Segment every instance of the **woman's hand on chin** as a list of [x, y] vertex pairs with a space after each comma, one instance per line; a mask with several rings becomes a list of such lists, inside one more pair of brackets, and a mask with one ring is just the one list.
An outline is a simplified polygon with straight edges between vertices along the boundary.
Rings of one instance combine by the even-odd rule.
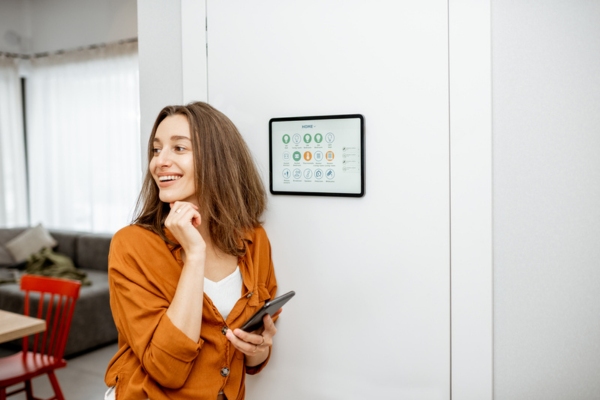
[[192, 257], [196, 255], [200, 256], [205, 254], [206, 245], [198, 229], [201, 224], [201, 216], [196, 205], [189, 202], [177, 201], [170, 204], [171, 210], [165, 221], [165, 225], [174, 236], [182, 247], [185, 252], [187, 258]]

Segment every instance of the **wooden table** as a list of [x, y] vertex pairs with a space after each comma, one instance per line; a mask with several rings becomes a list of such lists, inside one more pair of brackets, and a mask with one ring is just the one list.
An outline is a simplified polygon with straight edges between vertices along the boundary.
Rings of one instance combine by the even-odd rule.
[[0, 310], [0, 343], [6, 342], [11, 340], [16, 339], [33, 334], [45, 331], [46, 329], [46, 324], [44, 320], [2, 310]]

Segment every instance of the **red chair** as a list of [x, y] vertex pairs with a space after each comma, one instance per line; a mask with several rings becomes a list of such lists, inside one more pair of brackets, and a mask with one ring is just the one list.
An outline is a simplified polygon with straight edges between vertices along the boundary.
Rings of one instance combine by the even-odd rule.
[[[33, 396], [31, 380], [39, 375], [47, 374], [54, 391], [54, 397], [47, 400], [65, 400], [54, 371], [67, 365], [63, 357], [76, 301], [79, 297], [80, 281], [53, 278], [31, 275], [23, 275], [21, 279], [21, 288], [25, 293], [24, 314], [30, 316], [30, 309], [33, 316], [45, 320], [47, 328], [45, 332], [33, 335], [33, 343], [29, 346], [29, 337], [24, 337], [22, 351], [8, 357], [0, 358], [0, 400], [5, 400], [8, 396], [25, 391], [29, 400], [42, 400]], [[8, 387], [24, 382], [24, 386], [9, 392]]]

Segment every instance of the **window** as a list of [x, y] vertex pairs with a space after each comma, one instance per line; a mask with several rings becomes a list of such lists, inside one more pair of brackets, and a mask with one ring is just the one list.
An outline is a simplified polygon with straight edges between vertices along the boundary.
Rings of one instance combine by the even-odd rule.
[[139, 89], [137, 43], [125, 43], [63, 53], [32, 59], [27, 75], [25, 102], [26, 111], [28, 180], [30, 224], [42, 223], [49, 228], [96, 232], [112, 232], [129, 223], [141, 185], [141, 161], [139, 131]]
[[0, 55], [0, 226], [26, 226], [28, 221], [27, 210], [26, 176], [24, 147], [22, 102], [18, 63], [16, 57]]

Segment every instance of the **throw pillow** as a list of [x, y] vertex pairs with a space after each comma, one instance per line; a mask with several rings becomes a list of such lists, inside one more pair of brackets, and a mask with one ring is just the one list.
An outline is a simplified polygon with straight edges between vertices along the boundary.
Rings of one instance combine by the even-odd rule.
[[35, 227], [28, 229], [5, 244], [5, 246], [14, 258], [16, 262], [26, 261], [31, 254], [38, 252], [45, 247], [51, 248], [57, 245], [56, 241], [40, 223]]

